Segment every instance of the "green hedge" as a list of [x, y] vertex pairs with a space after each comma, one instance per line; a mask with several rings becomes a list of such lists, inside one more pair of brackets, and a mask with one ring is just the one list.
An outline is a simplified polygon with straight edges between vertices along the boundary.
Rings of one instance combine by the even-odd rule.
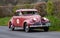
[[26, 4], [22, 5], [17, 5], [13, 8], [13, 12], [14, 12], [18, 9], [26, 9], [33, 8], [35, 6], [32, 4]]
[[54, 14], [55, 7], [52, 1], [48, 1], [46, 5], [47, 7], [46, 12], [47, 10], [47, 14], [52, 15]]
[[51, 24], [50, 31], [60, 31], [60, 19], [56, 18], [58, 17], [52, 16], [45, 16], [50, 20]]
[[5, 18], [0, 18], [0, 26], [6, 26], [7, 25], [9, 20], [10, 20], [11, 17], [3, 17]]

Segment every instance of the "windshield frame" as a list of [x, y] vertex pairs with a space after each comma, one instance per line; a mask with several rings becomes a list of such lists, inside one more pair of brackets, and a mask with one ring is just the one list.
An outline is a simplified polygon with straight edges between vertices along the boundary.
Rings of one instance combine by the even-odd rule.
[[[22, 11], [20, 12], [24, 15], [39, 15], [37, 11]], [[26, 13], [25, 14], [25, 12], [26, 12]], [[29, 13], [28, 14], [28, 12], [29, 12]]]

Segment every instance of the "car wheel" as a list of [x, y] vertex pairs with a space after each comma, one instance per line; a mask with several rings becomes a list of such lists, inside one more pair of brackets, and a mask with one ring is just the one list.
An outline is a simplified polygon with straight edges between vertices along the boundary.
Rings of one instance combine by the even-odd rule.
[[44, 31], [47, 32], [48, 32], [49, 28], [50, 27], [44, 27]]
[[13, 25], [11, 24], [9, 29], [12, 31], [14, 31], [14, 29], [15, 29]]
[[30, 30], [29, 26], [26, 24], [25, 25], [25, 32], [29, 32]]

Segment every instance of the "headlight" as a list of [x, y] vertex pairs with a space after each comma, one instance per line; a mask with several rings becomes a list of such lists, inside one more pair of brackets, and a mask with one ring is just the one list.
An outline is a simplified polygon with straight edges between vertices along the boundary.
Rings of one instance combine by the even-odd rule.
[[38, 19], [34, 18], [32, 19], [35, 21]]
[[43, 19], [45, 20], [49, 20], [48, 19], [44, 17]]

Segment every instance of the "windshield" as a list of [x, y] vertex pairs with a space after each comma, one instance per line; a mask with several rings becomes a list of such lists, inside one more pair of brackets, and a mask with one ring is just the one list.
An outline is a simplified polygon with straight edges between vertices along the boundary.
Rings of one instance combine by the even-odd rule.
[[22, 14], [25, 15], [37, 14], [38, 14], [37, 11], [23, 11]]

